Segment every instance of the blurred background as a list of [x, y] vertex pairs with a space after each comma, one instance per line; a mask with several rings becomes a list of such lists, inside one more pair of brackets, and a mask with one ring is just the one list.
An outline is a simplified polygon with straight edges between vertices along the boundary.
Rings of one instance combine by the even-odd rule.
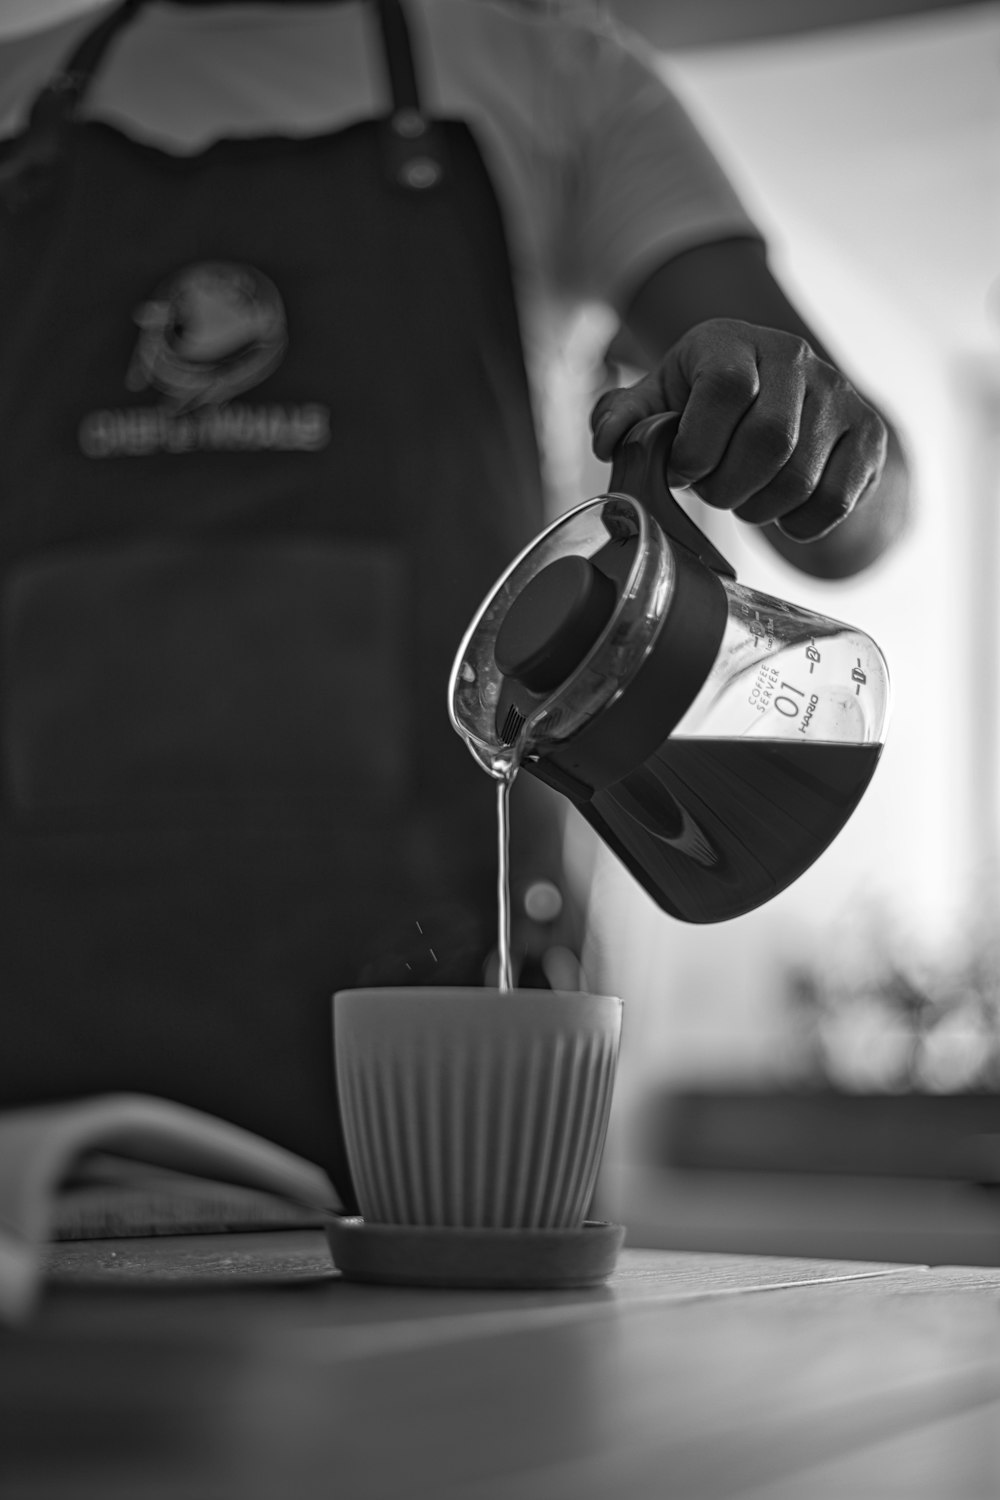
[[[654, 44], [662, 67], [712, 142], [768, 238], [776, 270], [843, 366], [897, 423], [915, 473], [917, 523], [891, 558], [849, 583], [820, 583], [795, 572], [728, 517], [712, 518], [712, 535], [749, 585], [859, 625], [880, 643], [892, 672], [893, 710], [886, 750], [873, 785], [841, 838], [795, 886], [758, 912], [715, 928], [688, 927], [667, 918], [575, 824], [570, 831], [582, 880], [592, 879], [588, 982], [626, 998], [622, 1061], [601, 1204], [629, 1224], [633, 1242], [810, 1253], [837, 1253], [893, 1259], [916, 1248], [922, 1258], [1000, 1257], [1000, 1190], [973, 1186], [1000, 1178], [1000, 879], [1000, 611], [1000, 10], [992, 4], [880, 4], [873, 0], [615, 0], [610, 9]], [[576, 427], [561, 446], [557, 482], [570, 499], [601, 492], [607, 473], [586, 457]], [[592, 379], [587, 359], [568, 350], [555, 384]]]

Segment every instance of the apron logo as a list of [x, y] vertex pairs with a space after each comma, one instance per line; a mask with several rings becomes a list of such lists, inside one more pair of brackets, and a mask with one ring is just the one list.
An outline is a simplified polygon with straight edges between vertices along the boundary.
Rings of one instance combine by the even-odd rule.
[[263, 381], [280, 365], [288, 345], [285, 311], [278, 290], [266, 276], [251, 266], [216, 262], [186, 267], [161, 285], [134, 315], [140, 333], [124, 380], [129, 391], [155, 390], [164, 398], [160, 405], [93, 411], [80, 422], [79, 441], [84, 455], [98, 457], [198, 450], [252, 451], [256, 450], [315, 451], [329, 442], [329, 409], [320, 403], [247, 405], [231, 399]]
[[226, 400], [260, 382], [278, 366], [287, 346], [285, 313], [278, 291], [268, 278], [246, 266], [207, 264], [186, 269], [158, 290], [153, 299], [139, 307], [135, 316], [141, 331], [125, 383], [129, 390], [138, 391], [152, 387], [166, 396], [178, 412]]

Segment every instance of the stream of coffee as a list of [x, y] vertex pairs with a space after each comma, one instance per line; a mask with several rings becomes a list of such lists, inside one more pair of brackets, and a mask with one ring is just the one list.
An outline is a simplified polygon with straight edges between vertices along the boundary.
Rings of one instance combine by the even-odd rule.
[[505, 993], [513, 989], [513, 976], [511, 950], [511, 929], [509, 855], [509, 819], [510, 793], [514, 777], [514, 772], [498, 781], [497, 786], [498, 848], [498, 988]]
[[493, 761], [492, 771], [497, 780], [498, 916], [498, 987], [501, 992], [509, 992], [514, 988], [513, 967], [511, 949], [511, 908], [509, 855], [510, 847], [510, 801], [511, 789], [518, 769], [519, 757], [512, 751], [506, 750]]

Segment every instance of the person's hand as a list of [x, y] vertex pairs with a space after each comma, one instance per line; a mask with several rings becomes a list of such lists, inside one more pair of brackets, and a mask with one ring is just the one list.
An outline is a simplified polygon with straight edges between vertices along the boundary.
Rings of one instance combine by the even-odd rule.
[[703, 501], [758, 526], [773, 522], [794, 541], [813, 541], [836, 527], [879, 480], [886, 460], [887, 428], [881, 417], [855, 390], [843, 375], [794, 334], [730, 319], [715, 319], [695, 325], [676, 342], [655, 370], [630, 387], [607, 392], [598, 400], [591, 417], [594, 454], [609, 462], [619, 441], [640, 419], [662, 412], [677, 411], [681, 418], [669, 461], [668, 482], [673, 489], [690, 488]]

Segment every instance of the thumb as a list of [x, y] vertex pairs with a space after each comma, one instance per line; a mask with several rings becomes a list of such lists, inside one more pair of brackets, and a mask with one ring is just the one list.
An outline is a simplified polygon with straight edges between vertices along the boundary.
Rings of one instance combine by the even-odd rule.
[[629, 430], [646, 417], [668, 410], [657, 372], [644, 376], [632, 386], [608, 391], [599, 398], [591, 413], [592, 450], [599, 460], [609, 462], [619, 441]]

